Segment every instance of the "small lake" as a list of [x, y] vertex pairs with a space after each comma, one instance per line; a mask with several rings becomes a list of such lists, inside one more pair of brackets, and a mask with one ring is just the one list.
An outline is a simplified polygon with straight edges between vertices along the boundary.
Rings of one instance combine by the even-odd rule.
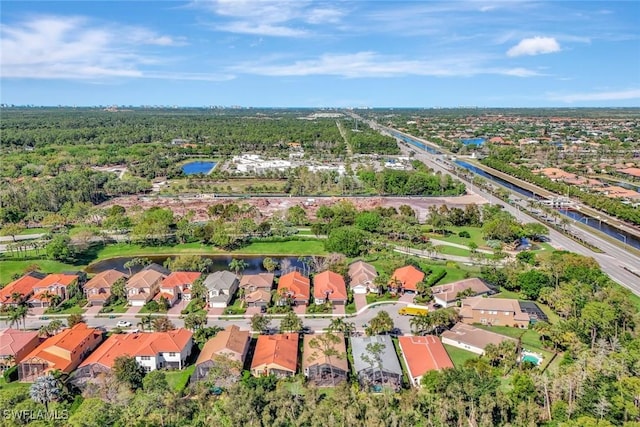
[[194, 162], [187, 163], [182, 166], [182, 170], [185, 175], [203, 174], [207, 174], [211, 172], [216, 165], [216, 162], [205, 162], [200, 161]]
[[[228, 270], [229, 262], [234, 258], [243, 260], [248, 264], [247, 268], [243, 270], [243, 273], [250, 274], [265, 272], [262, 263], [265, 256], [248, 256], [210, 255], [202, 255], [203, 258], [211, 259], [213, 263], [210, 270], [212, 272], [223, 270]], [[94, 263], [87, 267], [86, 272], [92, 274], [99, 273], [106, 270], [113, 269], [129, 274], [129, 269], [124, 267], [124, 264], [136, 257], [116, 257], [107, 259]], [[295, 257], [282, 257], [272, 256], [271, 258], [281, 266], [283, 262], [288, 263], [292, 267], [303, 269], [305, 265]], [[162, 265], [169, 258], [174, 258], [180, 255], [163, 255], [161, 256], [141, 256], [138, 258], [146, 258], [157, 264]], [[136, 266], [131, 269], [132, 274], [134, 274], [142, 269], [142, 266]], [[274, 272], [278, 274], [279, 270]]]
[[465, 145], [481, 145], [485, 143], [485, 139], [483, 138], [472, 138], [468, 139], [462, 139], [461, 142]]

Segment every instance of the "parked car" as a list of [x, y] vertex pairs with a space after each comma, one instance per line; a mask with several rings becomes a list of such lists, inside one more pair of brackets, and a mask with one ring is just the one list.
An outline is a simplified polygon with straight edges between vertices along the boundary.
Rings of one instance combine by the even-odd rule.
[[131, 327], [132, 325], [132, 323], [128, 321], [124, 321], [120, 320], [122, 321], [118, 321], [116, 325], [118, 327]]

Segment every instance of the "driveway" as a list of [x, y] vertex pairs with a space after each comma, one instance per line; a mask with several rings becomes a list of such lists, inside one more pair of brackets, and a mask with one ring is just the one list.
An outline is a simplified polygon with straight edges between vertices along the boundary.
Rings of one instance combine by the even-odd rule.
[[225, 308], [221, 307], [217, 307], [213, 308], [208, 308], [208, 315], [219, 316], [223, 314], [225, 310]]
[[345, 307], [345, 305], [341, 304], [335, 304], [337, 305], [333, 305], [332, 312], [335, 315], [342, 315], [346, 314]]
[[90, 306], [86, 309], [85, 314], [92, 315], [97, 315], [102, 308], [102, 306], [97, 305], [93, 305], [91, 306]]
[[125, 314], [128, 315], [137, 315], [142, 308], [142, 306], [131, 306], [126, 312]]
[[167, 313], [169, 314], [176, 315], [180, 315], [182, 310], [189, 304], [183, 300], [178, 301], [174, 306], [169, 309]]
[[366, 294], [354, 294], [354, 302], [356, 307], [356, 311], [358, 311], [367, 305]]
[[294, 313], [299, 314], [306, 314], [306, 311], [307, 307], [303, 305], [297, 305], [299, 306], [294, 306], [293, 309]]
[[406, 293], [400, 297], [399, 300], [399, 301], [404, 302], [411, 304], [414, 302], [415, 294], [407, 293]]
[[252, 316], [255, 314], [262, 314], [261, 307], [257, 306], [254, 307], [247, 307], [245, 314], [245, 315], [249, 315]]
[[29, 309], [29, 313], [32, 315], [36, 316], [40, 316], [44, 314], [44, 311], [46, 311], [47, 307], [34, 307]]

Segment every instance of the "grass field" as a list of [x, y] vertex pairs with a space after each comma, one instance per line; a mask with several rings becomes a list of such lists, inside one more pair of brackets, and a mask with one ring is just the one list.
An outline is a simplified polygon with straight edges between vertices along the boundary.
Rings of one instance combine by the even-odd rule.
[[177, 392], [179, 392], [185, 389], [188, 383], [190, 377], [193, 373], [195, 369], [195, 365], [192, 365], [182, 370], [169, 371], [165, 372], [167, 382], [170, 388]]
[[37, 260], [24, 260], [17, 257], [13, 258], [9, 257], [2, 257], [0, 260], [0, 283], [5, 284], [11, 282], [14, 275], [22, 275], [27, 267], [38, 265], [38, 270], [50, 273], [56, 273], [64, 271], [71, 271], [80, 269], [80, 266], [62, 263], [57, 261], [45, 260], [35, 259]]
[[0, 390], [22, 389], [26, 391], [30, 388], [31, 384], [32, 383], [27, 383], [16, 381], [10, 382], [12, 383], [7, 383], [4, 378], [0, 376]]
[[243, 254], [252, 255], [256, 254], [261, 255], [321, 255], [327, 253], [324, 247], [324, 242], [319, 240], [303, 240], [299, 241], [275, 242], [255, 242], [232, 252], [234, 254]]
[[26, 228], [19, 233], [19, 235], [40, 234], [44, 233], [48, 233], [50, 230], [50, 228], [40, 227], [36, 227], [38, 228]]
[[[427, 234], [429, 237], [437, 240], [441, 240], [453, 243], [460, 244], [467, 246], [472, 242], [474, 242], [480, 247], [485, 246], [485, 241], [482, 236], [481, 228], [477, 227], [471, 227], [467, 226], [461, 227], [451, 226], [447, 226], [446, 230], [451, 233], [444, 236], [440, 233], [435, 233], [431, 232]], [[470, 238], [459, 237], [458, 233], [462, 231], [466, 231], [470, 234]], [[430, 230], [429, 226], [426, 230]]]
[[477, 354], [446, 344], [444, 346], [455, 367], [458, 368], [463, 366], [467, 360], [473, 359], [479, 357]]
[[459, 256], [468, 257], [470, 256], [470, 252], [468, 249], [464, 249], [446, 245], [441, 245], [439, 246], [441, 254], [445, 254]]

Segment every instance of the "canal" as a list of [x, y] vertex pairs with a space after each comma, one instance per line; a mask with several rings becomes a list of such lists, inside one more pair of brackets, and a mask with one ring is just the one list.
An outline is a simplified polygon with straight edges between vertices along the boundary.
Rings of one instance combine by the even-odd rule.
[[[558, 212], [569, 218], [583, 223], [605, 234], [637, 249], [640, 249], [640, 239], [603, 221], [575, 210], [566, 209], [558, 209]], [[510, 189], [528, 198], [540, 200], [544, 198], [526, 189], [490, 174], [483, 170], [467, 162], [456, 160], [455, 164], [472, 172], [477, 175]], [[442, 154], [437, 150], [417, 140], [395, 132], [393, 132], [394, 136], [409, 144], [413, 145], [432, 154]]]
[[[223, 270], [229, 270], [229, 264], [232, 259], [242, 259], [247, 263], [247, 267], [243, 271], [243, 273], [250, 274], [258, 273], [266, 271], [262, 264], [265, 256], [241, 256], [237, 255], [233, 256], [223, 255], [202, 255], [202, 258], [207, 258], [212, 260], [212, 264], [210, 268], [211, 272]], [[115, 257], [96, 262], [90, 265], [86, 269], [87, 273], [94, 274], [107, 270], [113, 269], [129, 274], [129, 269], [124, 265], [135, 257]], [[282, 266], [295, 267], [305, 271], [306, 267], [297, 257], [281, 257], [273, 256], [271, 257], [278, 265], [280, 269]], [[134, 258], [145, 258], [156, 264], [163, 265], [166, 260], [170, 258], [174, 258], [181, 255], [164, 255], [160, 256], [142, 256]], [[136, 266], [131, 268], [131, 273], [134, 274], [142, 270], [143, 266]], [[281, 273], [277, 269], [276, 274]]]

